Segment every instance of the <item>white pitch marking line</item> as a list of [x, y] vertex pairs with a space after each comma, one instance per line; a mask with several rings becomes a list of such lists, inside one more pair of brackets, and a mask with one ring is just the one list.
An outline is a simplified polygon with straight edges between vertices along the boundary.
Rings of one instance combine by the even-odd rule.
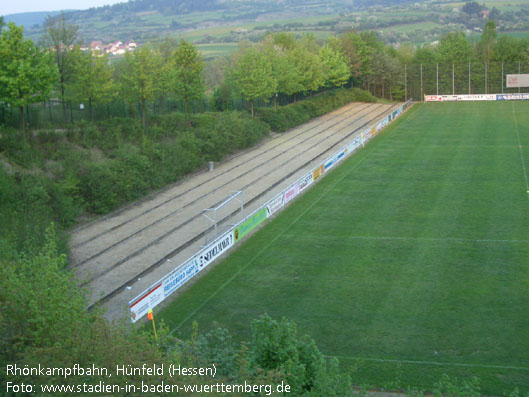
[[490, 242], [495, 243], [520, 243], [524, 244], [529, 243], [529, 240], [512, 240], [490, 239], [476, 239], [454, 238], [446, 237], [448, 238], [439, 238], [417, 237], [402, 237], [380, 236], [346, 236], [324, 235], [320, 235], [302, 236], [290, 234], [285, 234], [284, 237], [315, 239], [321, 238], [328, 239], [337, 239], [342, 240], [349, 239], [353, 240], [357, 239], [366, 240], [379, 240], [422, 241], [443, 241], [466, 242], [476, 242], [480, 243], [482, 242], [486, 243]]
[[518, 125], [516, 117], [516, 114], [514, 110], [514, 102], [512, 102], [512, 109], [513, 117], [519, 145], [519, 149], [522, 163], [523, 172], [525, 180], [526, 188], [527, 193], [529, 194], [529, 185], [528, 178], [526, 170], [524, 158], [522, 148]]
[[327, 356], [330, 357], [335, 357], [341, 359], [348, 359], [369, 361], [395, 363], [414, 364], [427, 365], [444, 366], [467, 367], [476, 368], [499, 369], [518, 370], [529, 371], [529, 367], [504, 366], [500, 365], [475, 364], [467, 363], [438, 362], [426, 361], [404, 360], [389, 359], [371, 358], [362, 357], [343, 356]]

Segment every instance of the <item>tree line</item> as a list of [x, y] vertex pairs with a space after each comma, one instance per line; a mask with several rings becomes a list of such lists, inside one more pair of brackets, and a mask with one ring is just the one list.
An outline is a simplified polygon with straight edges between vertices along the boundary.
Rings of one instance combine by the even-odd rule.
[[207, 64], [193, 44], [183, 40], [166, 39], [158, 45], [144, 45], [121, 60], [111, 63], [106, 55], [95, 52], [79, 50], [77, 26], [67, 24], [63, 18], [49, 18], [46, 22], [44, 35], [40, 46], [24, 38], [23, 29], [11, 23], [2, 29], [0, 42], [0, 100], [5, 105], [19, 109], [22, 129], [25, 127], [24, 106], [57, 97], [64, 103], [69, 100], [87, 103], [92, 122], [94, 105], [105, 104], [119, 98], [132, 105], [139, 104], [144, 127], [146, 122], [146, 108], [148, 103], [170, 99], [182, 100], [187, 114], [189, 101], [202, 98], [209, 92], [220, 104], [217, 108], [225, 110], [230, 99], [242, 95], [249, 103], [253, 117], [255, 100], [273, 101], [276, 108], [276, 99], [279, 94], [293, 97], [294, 103], [299, 94], [309, 95], [320, 90], [347, 85], [361, 87], [379, 96], [400, 100], [405, 99], [404, 65], [423, 64], [456, 64], [458, 72], [471, 62], [529, 62], [529, 40], [505, 36], [498, 37], [495, 21], [488, 21], [479, 40], [473, 43], [463, 32], [452, 32], [443, 36], [438, 43], [415, 48], [408, 45], [397, 47], [387, 45], [372, 31], [349, 31], [322, 41], [309, 34], [298, 36], [285, 33], [268, 34], [258, 43], [240, 41], [238, 50], [228, 58], [218, 58]]

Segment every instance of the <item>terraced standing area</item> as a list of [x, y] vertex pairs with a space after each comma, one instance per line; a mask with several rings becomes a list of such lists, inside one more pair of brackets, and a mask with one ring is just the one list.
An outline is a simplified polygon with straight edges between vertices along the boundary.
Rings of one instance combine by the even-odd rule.
[[274, 138], [254, 149], [243, 153], [216, 167], [214, 171], [197, 174], [158, 194], [74, 231], [71, 241], [72, 261], [78, 277], [91, 295], [90, 304], [100, 303], [108, 309], [107, 314], [110, 318], [129, 318], [128, 301], [136, 296], [199, 250], [204, 241], [205, 219], [201, 212], [207, 208], [213, 208], [223, 201], [234, 191], [243, 191], [246, 215], [257, 208], [306, 172], [310, 167], [328, 157], [356, 133], [384, 116], [399, 105], [353, 103]]
[[351, 367], [354, 384], [398, 389], [412, 386], [431, 391], [445, 373], [458, 384], [478, 376], [482, 394], [499, 395], [518, 389], [523, 393], [529, 392], [529, 102], [494, 102], [490, 103], [452, 103], [416, 105], [342, 165], [338, 167], [185, 292], [159, 314], [177, 334], [190, 332], [192, 321], [197, 321], [202, 332], [217, 326], [228, 328], [239, 339], [248, 341], [249, 321], [265, 312], [277, 319], [284, 316], [296, 322], [301, 332], [310, 334], [326, 354], [339, 357], [345, 368]]

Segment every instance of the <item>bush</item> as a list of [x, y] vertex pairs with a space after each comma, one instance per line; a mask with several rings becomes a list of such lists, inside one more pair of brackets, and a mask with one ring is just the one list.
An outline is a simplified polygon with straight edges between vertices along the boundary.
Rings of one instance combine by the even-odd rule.
[[252, 322], [252, 337], [249, 354], [253, 366], [267, 370], [278, 370], [286, 375], [286, 381], [291, 387], [292, 395], [302, 395], [307, 394], [317, 396], [345, 396], [351, 394], [351, 378], [340, 371], [337, 359], [327, 361], [312, 338], [308, 336], [298, 336], [296, 326], [291, 320], [283, 319], [279, 322], [265, 314]]
[[357, 88], [351, 89], [339, 89], [318, 95], [295, 104], [291, 104], [278, 108], [277, 111], [271, 108], [257, 108], [256, 113], [258, 118], [268, 124], [273, 131], [279, 132], [283, 132], [298, 125], [302, 124], [314, 118], [330, 112], [353, 101], [371, 103], [377, 101], [369, 92], [361, 90]]

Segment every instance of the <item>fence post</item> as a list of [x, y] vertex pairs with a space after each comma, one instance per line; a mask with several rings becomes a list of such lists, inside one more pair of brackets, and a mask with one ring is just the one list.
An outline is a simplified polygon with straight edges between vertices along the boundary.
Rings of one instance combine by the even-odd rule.
[[469, 60], [469, 64], [468, 81], [468, 94], [471, 95], [471, 63]]
[[407, 66], [405, 63], [404, 67], [405, 66], [404, 70], [405, 86], [405, 101], [407, 101]]
[[452, 64], [452, 95], [455, 95], [455, 76], [454, 61]]
[[436, 65], [436, 95], [439, 95], [439, 84], [438, 67], [438, 62]]
[[504, 63], [503, 60], [501, 65], [502, 67], [502, 73], [501, 77], [502, 83], [501, 85], [502, 89], [502, 95], [504, 92]]
[[423, 66], [421, 62], [420, 69], [420, 74], [421, 82], [420, 80], [421, 86], [421, 101], [425, 100], [424, 99], [423, 86]]
[[[519, 59], [518, 66], [518, 74], [521, 74], [521, 63]], [[518, 93], [520, 93], [520, 87], [518, 87]]]
[[488, 64], [489, 63], [485, 62], [485, 94], [488, 94]]

